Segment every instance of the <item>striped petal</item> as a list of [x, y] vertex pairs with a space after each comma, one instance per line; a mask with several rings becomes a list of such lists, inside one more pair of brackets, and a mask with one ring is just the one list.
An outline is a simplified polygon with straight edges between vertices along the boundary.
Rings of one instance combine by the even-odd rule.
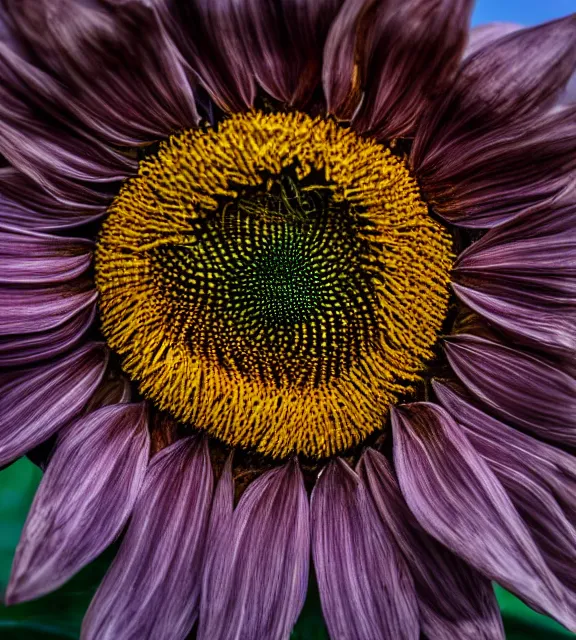
[[194, 437], [181, 440], [163, 450], [152, 459], [130, 523], [120, 549], [93, 600], [84, 621], [81, 636], [83, 640], [140, 640], [144, 638], [161, 638], [165, 640], [182, 640], [187, 637], [198, 614], [202, 561], [213, 482], [212, 470], [206, 441]]
[[211, 526], [213, 539], [208, 541], [209, 553], [205, 567], [198, 634], [198, 640], [230, 640], [240, 637], [279, 640], [286, 638], [294, 625], [304, 603], [307, 587], [310, 546], [309, 533], [309, 507], [301, 472], [295, 460], [283, 466], [267, 472], [251, 483], [231, 515], [230, 495], [231, 476], [225, 473], [219, 489], [216, 515], [222, 526]]
[[7, 603], [12, 604], [36, 598], [57, 588], [102, 552], [118, 535], [129, 517], [143, 479], [148, 460], [149, 442], [144, 405], [121, 404], [104, 407], [76, 421], [58, 441], [31, 508], [17, 549], [6, 594]]
[[571, 629], [576, 629], [576, 614], [567, 601], [561, 585], [547, 566], [537, 546], [506, 492], [486, 463], [476, 452], [462, 431], [443, 409], [430, 403], [414, 403], [395, 410], [392, 415], [394, 439], [394, 458], [401, 490], [412, 513], [426, 531], [488, 577], [498, 582], [538, 610], [546, 612]]
[[399, 640], [419, 638], [418, 610], [413, 581], [398, 548], [389, 531], [382, 524], [368, 497], [365, 486], [357, 474], [338, 458], [324, 469], [315, 486], [311, 500], [313, 556], [324, 616], [331, 637], [343, 640], [365, 640], [369, 638]]
[[486, 461], [507, 491], [512, 501], [529, 527], [548, 565], [571, 592], [571, 597], [576, 605], [576, 575], [574, 571], [576, 564], [576, 457], [522, 433], [486, 414], [462, 394], [447, 386], [434, 381], [434, 390], [440, 402], [460, 426], [476, 450]]
[[540, 358], [486, 339], [467, 334], [449, 337], [445, 344], [445, 350], [451, 367], [466, 386], [483, 404], [507, 421], [546, 439], [576, 445], [576, 379]]
[[360, 460], [359, 472], [369, 490], [370, 496], [382, 522], [401, 550], [413, 577], [417, 596], [422, 630], [430, 640], [454, 638], [461, 640], [504, 640], [504, 632], [497, 602], [490, 581], [426, 533], [411, 514], [404, 500], [390, 465], [384, 456], [369, 448]]
[[63, 358], [8, 379], [0, 389], [0, 467], [14, 460], [47, 439], [80, 413], [95, 392], [103, 377], [108, 361], [108, 351], [102, 343], [89, 343]]

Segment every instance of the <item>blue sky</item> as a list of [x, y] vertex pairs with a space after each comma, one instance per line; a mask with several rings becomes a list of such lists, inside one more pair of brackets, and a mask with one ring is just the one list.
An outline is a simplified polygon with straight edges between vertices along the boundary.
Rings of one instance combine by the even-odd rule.
[[513, 22], [526, 25], [531, 25], [561, 17], [576, 11], [576, 0], [477, 0], [473, 20], [474, 25], [495, 21]]

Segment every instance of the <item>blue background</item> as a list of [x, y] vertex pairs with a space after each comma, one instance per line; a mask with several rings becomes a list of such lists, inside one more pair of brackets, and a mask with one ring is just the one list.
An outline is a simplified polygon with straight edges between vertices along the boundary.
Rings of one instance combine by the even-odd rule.
[[488, 22], [512, 22], [525, 25], [532, 25], [567, 15], [576, 11], [576, 0], [477, 0], [476, 8], [473, 15], [473, 24], [476, 25]]

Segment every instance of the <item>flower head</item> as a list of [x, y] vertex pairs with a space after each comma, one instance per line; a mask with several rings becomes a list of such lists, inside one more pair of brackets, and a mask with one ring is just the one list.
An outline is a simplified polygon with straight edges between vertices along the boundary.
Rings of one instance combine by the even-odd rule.
[[490, 579], [575, 630], [576, 505], [573, 498], [576, 464], [568, 449], [576, 444], [574, 295], [576, 118], [569, 82], [576, 67], [576, 15], [531, 29], [496, 24], [467, 33], [471, 0], [273, 0], [60, 0], [2, 0], [0, 12], [0, 156], [0, 364], [5, 368], [0, 411], [0, 466], [34, 449], [47, 466], [16, 555], [6, 600], [16, 603], [54, 590], [122, 534], [120, 549], [85, 618], [82, 638], [184, 638], [196, 624], [198, 638], [287, 638], [302, 608], [308, 582], [310, 549], [328, 630], [333, 638], [502, 638], [502, 629]]

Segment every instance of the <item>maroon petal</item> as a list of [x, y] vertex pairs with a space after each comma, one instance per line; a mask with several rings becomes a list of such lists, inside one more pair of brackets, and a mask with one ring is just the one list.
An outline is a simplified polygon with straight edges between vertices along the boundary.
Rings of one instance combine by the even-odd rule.
[[324, 60], [324, 86], [328, 101], [329, 111], [340, 117], [350, 117], [349, 107], [352, 96], [362, 87], [363, 99], [353, 122], [356, 130], [390, 138], [410, 133], [418, 118], [428, 107], [431, 98], [444, 92], [456, 71], [465, 44], [469, 17], [473, 4], [472, 0], [443, 0], [432, 4], [426, 0], [405, 0], [401, 2], [375, 3], [367, 1], [349, 0], [334, 25], [326, 44]]
[[0, 390], [0, 467], [12, 461], [50, 437], [60, 428], [80, 413], [102, 380], [108, 359], [108, 351], [102, 343], [90, 343], [61, 359], [31, 370], [13, 379], [4, 382]]
[[64, 0], [56, 6], [49, 0], [4, 0], [15, 34], [23, 45], [41, 61], [42, 69], [35, 68], [12, 49], [5, 48], [0, 59], [0, 74], [13, 95], [35, 108], [44, 110], [57, 119], [80, 122], [115, 144], [131, 146], [152, 139], [165, 136], [177, 129], [196, 126], [198, 118], [190, 77], [174, 44], [157, 18], [157, 9], [144, 2], [78, 2], [74, 0]]
[[83, 624], [82, 638], [86, 640], [139, 640], [143, 638], [161, 638], [165, 640], [178, 640], [186, 638], [198, 614], [198, 601], [200, 593], [202, 559], [213, 483], [213, 476], [207, 445], [203, 439], [187, 438], [168, 447], [154, 457], [149, 468], [127, 532], [117, 556], [94, 597]]
[[0, 225], [0, 283], [21, 284], [61, 283], [72, 280], [88, 270], [91, 264], [93, 244], [87, 240], [76, 238], [65, 238], [27, 231]]
[[87, 289], [78, 285], [71, 284], [51, 287], [37, 288], [12, 288], [4, 287], [0, 288], [0, 336], [28, 334], [42, 332], [54, 329], [69, 321], [78, 313], [84, 309], [93, 305], [97, 297], [97, 291], [93, 289]]
[[576, 460], [572, 455], [530, 437], [487, 415], [463, 396], [452, 389], [434, 381], [434, 389], [438, 398], [444, 407], [458, 423], [476, 450], [486, 461], [507, 491], [509, 496], [529, 527], [548, 565], [559, 579], [569, 588], [576, 604], [576, 576], [574, 570], [576, 563]]
[[419, 638], [418, 608], [412, 579], [398, 548], [388, 529], [383, 526], [369, 499], [364, 485], [358, 475], [351, 470], [343, 460], [337, 458], [323, 470], [313, 491], [311, 502], [312, 528], [312, 550], [324, 616], [331, 637], [349, 640], [363, 640], [367, 638], [396, 639]]
[[22, 335], [12, 335], [0, 337], [0, 366], [19, 366], [33, 364], [41, 360], [55, 357], [76, 345], [92, 325], [96, 315], [96, 302], [94, 301], [75, 315], [69, 320], [52, 329], [44, 331]]
[[6, 594], [7, 603], [12, 604], [36, 598], [57, 588], [98, 555], [117, 537], [130, 515], [143, 479], [148, 461], [149, 443], [145, 406], [122, 404], [102, 408], [75, 422], [58, 441], [29, 513], [16, 553]]
[[256, 93], [256, 87], [251, 68], [248, 63], [246, 36], [242, 31], [237, 8], [238, 3], [233, 0], [199, 0], [192, 2], [185, 0], [175, 0], [171, 3], [159, 3], [158, 9], [164, 24], [186, 59], [213, 100], [224, 110], [232, 112], [245, 110], [253, 105]]
[[501, 484], [452, 419], [442, 408], [429, 403], [415, 403], [394, 411], [392, 417], [394, 436], [394, 457], [401, 489], [411, 511], [425, 530], [491, 579], [495, 580], [534, 607], [551, 615], [570, 628], [576, 628], [576, 617], [567, 602], [561, 585], [548, 568], [528, 530]]
[[515, 127], [490, 129], [484, 134], [479, 130], [457, 140], [449, 139], [439, 155], [426, 167], [416, 168], [422, 187], [435, 210], [446, 219], [461, 226], [485, 228], [502, 224], [526, 209], [561, 195], [572, 186], [576, 169], [576, 107], [567, 107], [527, 124], [518, 123]]
[[375, 450], [369, 448], [362, 457], [359, 466], [359, 473], [366, 485], [383, 526], [388, 530], [403, 554], [414, 580], [420, 614], [422, 630], [428, 638], [457, 638], [461, 640], [503, 640], [504, 632], [497, 602], [489, 580], [484, 577], [426, 533], [411, 514], [401, 494], [396, 479], [386, 458]]
[[508, 35], [517, 31], [523, 28], [520, 24], [501, 22], [492, 22], [475, 27], [471, 29], [467, 45], [465, 50], [464, 57], [466, 58], [474, 54], [481, 49]]
[[231, 518], [227, 517], [230, 480], [225, 477], [221, 496], [218, 503], [228, 525], [216, 532], [216, 538], [209, 542], [209, 554], [205, 567], [198, 634], [199, 640], [245, 638], [284, 638], [288, 636], [303, 606], [307, 589], [310, 541], [309, 536], [309, 507], [301, 473], [296, 460], [261, 476], [247, 488]]
[[259, 0], [243, 0], [237, 4], [239, 28], [246, 41], [247, 67], [251, 68], [258, 82], [268, 94], [285, 103], [295, 106], [304, 106], [320, 83], [320, 71], [323, 49], [327, 34], [343, 0], [305, 0], [299, 3], [292, 0], [281, 0], [275, 3], [263, 3]]
[[460, 379], [481, 402], [507, 421], [547, 439], [570, 444], [576, 444], [576, 381], [569, 375], [539, 358], [476, 336], [461, 334], [446, 341], [445, 348], [450, 364]]
[[533, 202], [559, 192], [571, 182], [576, 146], [575, 116], [569, 109], [541, 120], [541, 115], [552, 107], [576, 66], [576, 15], [558, 21], [513, 33], [483, 48], [465, 62], [452, 90], [428, 111], [429, 116], [419, 127], [412, 150], [412, 163], [424, 190], [441, 215], [454, 222], [470, 226], [494, 226]]

